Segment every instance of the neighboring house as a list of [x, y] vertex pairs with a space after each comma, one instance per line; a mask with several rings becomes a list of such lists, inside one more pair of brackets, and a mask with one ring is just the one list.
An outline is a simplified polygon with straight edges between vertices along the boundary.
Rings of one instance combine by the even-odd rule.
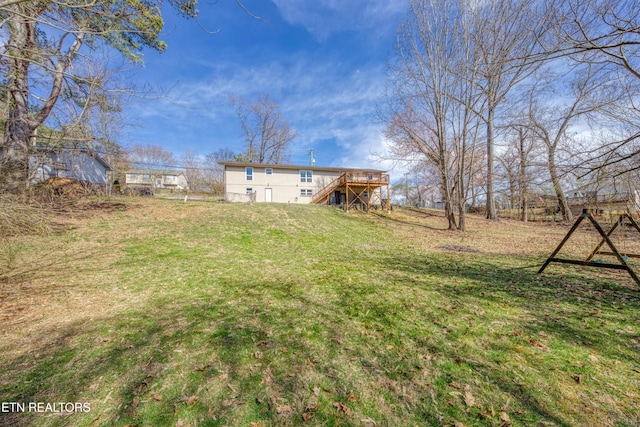
[[389, 182], [389, 175], [380, 170], [290, 165], [276, 165], [235, 162], [220, 162], [224, 167], [224, 178], [225, 200], [230, 201], [249, 201], [262, 202], [342, 205], [347, 209], [355, 206], [367, 208], [371, 206], [388, 206]]
[[156, 170], [131, 170], [126, 173], [125, 183], [129, 187], [137, 187], [153, 189], [177, 189], [179, 190], [188, 189], [188, 183], [184, 172], [178, 171]]
[[603, 183], [589, 184], [572, 190], [568, 192], [568, 202], [574, 214], [579, 214], [583, 208], [600, 208], [607, 206], [613, 209], [617, 206], [621, 210], [629, 209], [638, 210], [640, 207], [640, 193], [637, 188], [629, 183], [622, 182], [615, 185], [612, 183], [607, 182]]
[[[31, 185], [54, 177], [61, 177], [75, 179], [87, 183], [105, 185], [110, 181], [109, 176], [111, 171], [113, 170], [109, 164], [97, 154], [85, 149], [73, 148], [65, 147], [52, 149], [51, 147], [36, 147], [35, 152], [29, 156], [29, 172], [31, 179]], [[0, 158], [3, 152], [0, 149]]]

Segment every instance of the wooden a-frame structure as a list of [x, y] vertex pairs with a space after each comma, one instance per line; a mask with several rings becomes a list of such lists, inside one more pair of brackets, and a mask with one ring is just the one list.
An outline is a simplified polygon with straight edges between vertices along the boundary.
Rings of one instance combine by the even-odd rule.
[[[640, 227], [631, 215], [627, 214], [620, 215], [618, 219], [608, 232], [605, 232], [600, 225], [585, 208], [583, 212], [559, 245], [547, 259], [537, 273], [541, 274], [550, 263], [553, 262], [601, 268], [624, 270], [628, 272], [635, 282], [640, 286], [640, 279], [626, 261], [629, 258], [640, 258], [640, 254], [632, 254], [626, 253], [622, 255], [610, 238], [614, 231], [627, 220], [630, 222], [631, 226], [640, 233]], [[578, 227], [585, 218], [589, 220], [602, 238], [600, 242], [596, 247], [584, 261], [578, 260], [558, 258], [556, 256]], [[593, 257], [597, 254], [615, 256], [620, 264], [610, 263], [606, 263], [599, 260], [593, 261]], [[611, 251], [600, 251], [600, 249], [606, 243]]]

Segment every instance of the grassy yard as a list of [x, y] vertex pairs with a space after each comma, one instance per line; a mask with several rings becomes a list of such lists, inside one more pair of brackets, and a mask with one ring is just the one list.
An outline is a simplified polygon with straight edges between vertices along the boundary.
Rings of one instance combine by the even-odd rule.
[[[349, 213], [326, 207], [270, 204], [238, 205], [146, 199], [115, 200], [59, 219], [60, 233], [7, 238], [0, 248], [0, 402], [87, 403], [77, 412], [0, 412], [0, 426], [332, 426], [639, 426], [640, 417], [640, 291], [626, 273], [551, 265], [542, 276], [535, 273], [569, 228], [565, 225], [532, 225], [503, 220], [497, 223], [472, 218], [466, 234], [443, 231], [443, 218], [426, 211], [399, 209], [388, 215]], [[598, 241], [578, 234], [566, 251], [579, 257]], [[623, 245], [639, 245], [631, 237]]]

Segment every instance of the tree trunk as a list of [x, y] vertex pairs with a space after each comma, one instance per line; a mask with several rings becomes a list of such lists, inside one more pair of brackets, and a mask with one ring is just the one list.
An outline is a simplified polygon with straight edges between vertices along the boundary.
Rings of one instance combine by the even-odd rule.
[[[445, 164], [443, 169], [441, 169], [441, 178], [442, 194], [444, 205], [445, 213], [448, 223], [448, 230], [457, 230], [457, 226], [453, 209], [453, 204], [449, 180], [448, 180], [446, 164]], [[441, 167], [443, 166], [441, 163]]]
[[519, 201], [521, 208], [521, 221], [526, 222], [528, 221], [527, 192], [528, 192], [527, 173], [527, 152], [525, 144], [525, 136], [522, 128], [518, 128], [519, 136], [519, 174], [518, 172]]
[[7, 44], [8, 70], [8, 100], [9, 108], [3, 141], [2, 161], [0, 165], [0, 190], [13, 194], [23, 193], [28, 188], [29, 168], [29, 146], [35, 127], [31, 119], [29, 109], [29, 55], [35, 48], [35, 23], [22, 15], [17, 13], [12, 13], [9, 20], [10, 36]]
[[510, 172], [509, 175], [509, 209], [515, 209], [517, 204], [517, 188], [515, 180], [515, 179]]
[[521, 209], [521, 215], [520, 220], [524, 222], [528, 222], [528, 209], [527, 205], [528, 201], [526, 196], [522, 196], [520, 199]]
[[458, 210], [459, 208], [458, 216], [458, 222], [457, 226], [458, 230], [462, 231], [466, 231], [466, 217], [465, 204], [463, 199], [460, 199], [458, 203]]
[[453, 204], [451, 186], [449, 179], [449, 169], [447, 161], [447, 144], [446, 144], [444, 120], [444, 112], [437, 119], [439, 132], [438, 139], [438, 156], [439, 168], [441, 176], [442, 189], [445, 212], [448, 222], [448, 230], [456, 230], [457, 226], [453, 209]]
[[457, 227], [453, 210], [453, 203], [451, 191], [451, 186], [449, 180], [449, 169], [446, 160], [446, 146], [441, 138], [438, 145], [439, 167], [441, 177], [441, 188], [445, 211], [445, 215], [448, 222], [448, 230], [456, 230]]
[[457, 230], [458, 228], [456, 223], [455, 216], [453, 209], [453, 204], [450, 195], [446, 195], [444, 200], [445, 208], [445, 215], [447, 219], [448, 223], [448, 230]]
[[494, 150], [494, 122], [495, 110], [493, 106], [489, 106], [488, 110], [487, 123], [487, 179], [486, 183], [487, 187], [486, 192], [486, 219], [496, 220], [496, 210], [494, 194]]
[[28, 189], [29, 169], [29, 143], [33, 130], [31, 126], [19, 117], [20, 113], [16, 113], [15, 108], [12, 108], [6, 126], [4, 141], [4, 147], [2, 155], [2, 162], [0, 168], [0, 188], [6, 192], [12, 194], [21, 194]]
[[457, 166], [458, 164], [457, 179], [457, 184], [456, 188], [458, 211], [458, 221], [457, 228], [461, 231], [466, 231], [466, 213], [465, 206], [466, 198], [465, 191], [466, 193], [465, 176], [465, 161], [466, 152], [464, 148], [466, 145], [464, 138], [461, 146], [463, 147], [458, 153]]
[[561, 212], [564, 220], [569, 222], [573, 221], [573, 215], [569, 207], [568, 202], [563, 192], [558, 175], [557, 170], [555, 163], [554, 156], [554, 152], [550, 150], [548, 159], [549, 169], [551, 181], [553, 187], [558, 201], [558, 205]]

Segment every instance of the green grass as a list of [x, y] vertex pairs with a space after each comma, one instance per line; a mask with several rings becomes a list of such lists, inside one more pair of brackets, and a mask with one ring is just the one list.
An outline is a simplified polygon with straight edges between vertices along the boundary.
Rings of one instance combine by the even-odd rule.
[[[479, 231], [460, 234], [431, 229], [443, 220], [418, 217], [416, 226], [393, 217], [350, 214], [324, 207], [289, 205], [236, 205], [146, 200], [129, 203], [129, 209], [80, 220], [64, 235], [12, 240], [12, 270], [0, 275], [0, 313], [6, 326], [0, 341], [0, 402], [89, 402], [91, 412], [70, 414], [0, 414], [0, 424], [18, 425], [215, 426], [347, 425], [566, 426], [640, 426], [640, 293], [625, 275], [608, 277], [586, 270], [557, 267], [541, 276], [534, 273], [563, 231], [531, 229], [528, 235], [515, 234], [513, 247], [492, 251], [492, 236], [510, 232], [514, 224], [475, 223]], [[434, 249], [425, 242], [434, 240], [477, 245], [478, 253], [458, 253]], [[551, 236], [552, 246], [539, 252], [524, 249], [542, 235]]]

